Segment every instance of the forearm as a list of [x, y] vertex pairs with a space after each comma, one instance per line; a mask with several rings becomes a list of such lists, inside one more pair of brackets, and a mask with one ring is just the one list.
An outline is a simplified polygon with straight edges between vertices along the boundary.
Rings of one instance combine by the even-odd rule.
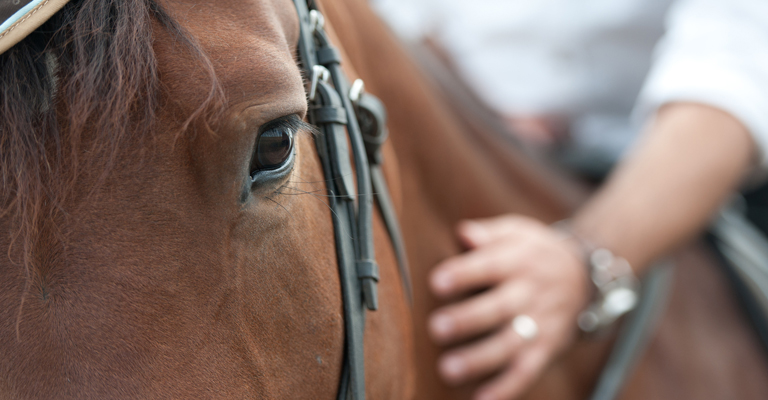
[[738, 186], [753, 160], [754, 144], [746, 128], [730, 115], [719, 110], [702, 105], [679, 103], [664, 107], [629, 157], [621, 164], [595, 196], [574, 216], [574, 229], [584, 238], [625, 258], [640, 272], [647, 264], [699, 232], [707, 223], [716, 210]]

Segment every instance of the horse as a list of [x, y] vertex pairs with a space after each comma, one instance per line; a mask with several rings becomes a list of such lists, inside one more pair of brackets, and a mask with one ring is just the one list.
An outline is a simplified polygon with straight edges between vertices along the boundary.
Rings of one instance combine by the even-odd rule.
[[[0, 245], [9, 250], [0, 263], [0, 398], [336, 398], [344, 355], [344, 325], [331, 210], [326, 206], [324, 177], [313, 145], [317, 132], [302, 122], [307, 112], [305, 81], [297, 65], [298, 18], [289, 0], [195, 2], [168, 0], [82, 0], [70, 2], [46, 24], [0, 57], [2, 116], [0, 135], [3, 187]], [[383, 147], [383, 167], [402, 226], [415, 290], [412, 307], [400, 283], [395, 253], [379, 214], [374, 214], [373, 233], [381, 272], [379, 310], [367, 313], [365, 337], [365, 388], [369, 398], [468, 399], [473, 387], [448, 388], [437, 376], [435, 362], [440, 349], [426, 335], [426, 315], [441, 304], [426, 291], [428, 270], [439, 261], [462, 250], [451, 233], [458, 220], [515, 212], [552, 222], [568, 215], [583, 198], [568, 180], [503, 143], [467, 128], [362, 0], [319, 1], [331, 40], [340, 46], [346, 75], [365, 80], [366, 90], [378, 96], [388, 107], [390, 139]], [[766, 398], [766, 368], [759, 343], [708, 250], [697, 242], [677, 256], [677, 278], [670, 306], [649, 349], [629, 383], [623, 398]], [[611, 338], [579, 341], [561, 356], [529, 391], [528, 398], [576, 399], [587, 396], [611, 346]], [[261, 146], [261, 138], [280, 137], [279, 147]]]

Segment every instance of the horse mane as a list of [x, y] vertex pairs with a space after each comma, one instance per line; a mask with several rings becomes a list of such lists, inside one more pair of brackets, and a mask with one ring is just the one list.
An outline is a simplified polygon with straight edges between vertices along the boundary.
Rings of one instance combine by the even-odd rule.
[[[86, 176], [94, 180], [96, 187], [105, 180], [115, 165], [118, 152], [128, 144], [152, 132], [160, 102], [160, 89], [157, 61], [153, 48], [153, 19], [177, 38], [202, 64], [211, 81], [208, 97], [182, 125], [180, 132], [185, 130], [194, 119], [205, 115], [223, 96], [210, 62], [198, 45], [155, 0], [73, 0], [35, 32], [0, 56], [0, 212], [0, 218], [11, 223], [13, 235], [8, 251], [12, 263], [24, 264], [29, 279], [30, 266], [35, 264], [33, 254], [45, 231], [55, 228], [55, 219], [65, 216], [64, 203], [73, 198], [76, 181]], [[17, 245], [22, 252], [13, 251]]]

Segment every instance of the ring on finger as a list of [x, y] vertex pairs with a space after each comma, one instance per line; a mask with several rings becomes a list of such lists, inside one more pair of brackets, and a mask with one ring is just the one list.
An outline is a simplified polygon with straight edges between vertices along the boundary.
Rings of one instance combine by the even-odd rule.
[[513, 331], [521, 337], [525, 341], [530, 341], [536, 338], [538, 334], [539, 329], [537, 323], [529, 316], [525, 314], [521, 314], [512, 319], [512, 327]]

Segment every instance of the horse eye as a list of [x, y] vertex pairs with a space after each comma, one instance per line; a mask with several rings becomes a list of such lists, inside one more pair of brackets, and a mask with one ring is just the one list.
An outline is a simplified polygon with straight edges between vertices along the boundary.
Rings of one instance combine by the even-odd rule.
[[267, 170], [274, 170], [280, 168], [290, 157], [293, 147], [293, 131], [290, 127], [278, 126], [267, 129], [258, 135], [250, 168], [252, 178], [257, 172]]

